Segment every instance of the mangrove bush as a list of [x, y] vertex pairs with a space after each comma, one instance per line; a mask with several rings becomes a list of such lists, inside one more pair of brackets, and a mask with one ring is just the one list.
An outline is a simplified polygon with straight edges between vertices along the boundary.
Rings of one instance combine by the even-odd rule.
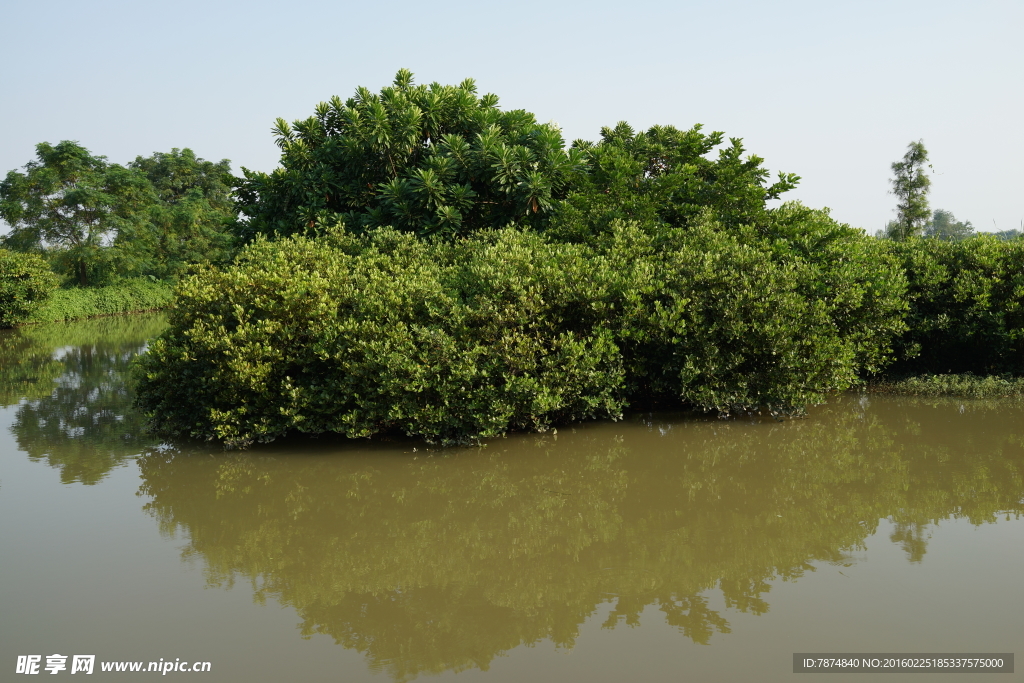
[[452, 243], [424, 241], [386, 228], [355, 237], [343, 232], [315, 239], [297, 236], [273, 242], [258, 239], [229, 269], [204, 271], [181, 284], [166, 333], [154, 342], [139, 366], [139, 399], [157, 431], [167, 435], [222, 439], [229, 447], [270, 440], [291, 432], [336, 432], [356, 438], [394, 430], [438, 443], [464, 443], [514, 430], [542, 430], [560, 421], [619, 416], [628, 402], [656, 398], [716, 411], [765, 410], [789, 414], [854, 381], [860, 368], [884, 357], [886, 333], [901, 329], [900, 279], [862, 258], [857, 273], [833, 268], [834, 282], [822, 284], [815, 263], [773, 250], [766, 240], [742, 240], [710, 219], [702, 224], [655, 237], [632, 224], [615, 223], [605, 243], [592, 245], [555, 242], [533, 232], [510, 229], [484, 232]]
[[244, 177], [237, 189], [240, 235], [248, 241], [258, 234], [277, 236], [314, 233], [341, 220], [354, 232], [384, 225], [422, 235], [461, 236], [478, 229], [502, 227], [512, 221], [535, 226], [541, 223], [558, 199], [565, 196], [571, 179], [584, 160], [577, 149], [566, 150], [557, 125], [538, 123], [533, 115], [522, 110], [500, 111], [495, 94], [479, 96], [472, 78], [456, 86], [414, 85], [412, 73], [402, 69], [392, 85], [377, 95], [362, 87], [347, 101], [336, 97], [318, 106], [314, 116], [289, 124], [280, 118], [273, 129], [282, 150], [281, 167], [269, 174], [243, 169]]
[[491, 94], [478, 98], [471, 80], [457, 86], [416, 86], [404, 70], [378, 96], [360, 88], [353, 99], [321, 104], [311, 119], [276, 126], [283, 166], [270, 175], [247, 172], [238, 189], [241, 238], [250, 242], [229, 268], [203, 270], [181, 284], [167, 330], [139, 365], [139, 401], [159, 433], [223, 440], [229, 447], [270, 440], [291, 432], [336, 432], [356, 438], [394, 430], [438, 443], [465, 443], [515, 430], [543, 430], [560, 421], [619, 416], [628, 404], [682, 405], [725, 413], [752, 411], [793, 414], [886, 365], [893, 338], [904, 331], [906, 280], [888, 246], [799, 203], [769, 206], [799, 180], [786, 172], [771, 184], [761, 158], [747, 155], [739, 139], [663, 126], [638, 133], [625, 124], [603, 130], [601, 141], [564, 147], [558, 128], [521, 111], [501, 112]]
[[921, 239], [888, 243], [907, 275], [909, 308], [907, 317], [908, 331], [897, 341], [898, 361], [890, 370], [896, 375], [963, 373], [982, 375], [1024, 375], [1024, 240], [1004, 241], [988, 234], [960, 241]]

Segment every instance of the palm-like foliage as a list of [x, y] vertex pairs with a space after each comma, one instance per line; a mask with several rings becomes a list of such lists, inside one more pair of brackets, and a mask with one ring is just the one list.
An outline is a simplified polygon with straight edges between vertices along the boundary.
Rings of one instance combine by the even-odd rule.
[[244, 237], [258, 234], [285, 235], [317, 231], [319, 227], [342, 221], [354, 232], [385, 225], [422, 235], [439, 234], [453, 236], [516, 222], [534, 226], [544, 221], [555, 200], [564, 197], [571, 175], [584, 164], [581, 150], [567, 149], [557, 126], [538, 123], [532, 114], [521, 110], [500, 111], [495, 94], [479, 96], [471, 78], [456, 86], [414, 85], [411, 71], [400, 70], [393, 85], [376, 94], [361, 86], [348, 101], [336, 97], [317, 106], [315, 116], [290, 124], [280, 118], [272, 129], [282, 150], [281, 167], [269, 174], [243, 170], [245, 176], [237, 190]]

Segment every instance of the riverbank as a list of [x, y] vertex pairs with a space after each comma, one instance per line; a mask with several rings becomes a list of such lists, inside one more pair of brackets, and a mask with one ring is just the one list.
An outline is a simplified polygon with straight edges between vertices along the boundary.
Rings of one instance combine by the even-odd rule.
[[131, 279], [104, 287], [59, 289], [53, 292], [44, 304], [24, 320], [23, 324], [31, 324], [77, 320], [105, 316], [160, 310], [169, 304], [173, 296], [173, 285], [166, 282], [143, 279]]
[[980, 399], [1009, 398], [1024, 398], [1024, 378], [1008, 376], [980, 376], [969, 373], [962, 374], [928, 374], [898, 379], [889, 379], [870, 382], [865, 387], [868, 393], [892, 395], [934, 397], [950, 397]]

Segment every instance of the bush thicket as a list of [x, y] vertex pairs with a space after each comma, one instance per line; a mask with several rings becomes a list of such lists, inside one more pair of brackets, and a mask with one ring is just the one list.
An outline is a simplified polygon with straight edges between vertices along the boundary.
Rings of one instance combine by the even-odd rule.
[[931, 397], [952, 397], [972, 399], [1024, 399], [1024, 378], [1005, 376], [979, 376], [969, 373], [960, 374], [925, 374], [896, 380], [887, 379], [871, 382], [866, 388], [873, 393]]
[[270, 440], [293, 429], [311, 433], [334, 431], [356, 438], [395, 428], [441, 443], [500, 434], [510, 428], [543, 429], [551, 420], [619, 415], [622, 365], [600, 311], [600, 288], [592, 285], [581, 248], [548, 246], [536, 236], [519, 233], [492, 235], [470, 244], [431, 244], [387, 229], [363, 239], [344, 237], [340, 246], [301, 237], [252, 244], [226, 271], [208, 271], [182, 283], [170, 315], [170, 331], [155, 341], [142, 363], [141, 403], [161, 433], [221, 438], [230, 446]]
[[[901, 280], [895, 270], [882, 268], [870, 258], [887, 258], [874, 240], [860, 240], [865, 249], [815, 263], [753, 234], [736, 236], [709, 217], [686, 229], [641, 230], [636, 224], [614, 223], [599, 244], [569, 244], [515, 229], [488, 231], [455, 242], [425, 241], [386, 228], [357, 237], [342, 231], [316, 240], [299, 236], [272, 242], [260, 240], [244, 250], [233, 267], [201, 273], [180, 284], [168, 332], [154, 342], [139, 366], [139, 401], [161, 434], [222, 439], [228, 446], [271, 440], [294, 430], [309, 433], [336, 432], [355, 437], [396, 430], [440, 443], [462, 443], [519, 429], [541, 430], [558, 421], [619, 416], [627, 402], [655, 397], [719, 411], [758, 410], [793, 414], [833, 389], [849, 387], [860, 368], [882, 360], [889, 335], [901, 329]], [[828, 223], [827, 216], [790, 206], [789, 211]]]
[[963, 241], [953, 242], [930, 239], [916, 239], [901, 243], [887, 242], [907, 275], [909, 310], [907, 317], [908, 330], [897, 343], [898, 361], [890, 370], [895, 375], [961, 373], [973, 373], [977, 375], [1024, 374], [1024, 240], [1004, 241], [988, 235], [980, 235]]
[[15, 252], [5, 249], [0, 249], [0, 328], [11, 327], [25, 320], [45, 303], [57, 285], [57, 276], [53, 274], [45, 260], [40, 255]]
[[321, 104], [312, 119], [276, 126], [283, 166], [271, 175], [247, 173], [238, 191], [242, 239], [252, 241], [229, 268], [201, 272], [180, 284], [169, 327], [139, 365], [139, 402], [161, 434], [222, 439], [228, 446], [268, 441], [292, 431], [367, 436], [392, 429], [439, 443], [467, 442], [517, 429], [542, 430], [559, 421], [617, 415], [629, 404], [681, 405], [722, 412], [764, 411], [792, 415], [886, 366], [907, 312], [905, 253], [800, 204], [768, 205], [798, 183], [795, 175], [783, 173], [771, 184], [761, 158], [747, 155], [740, 140], [695, 128], [685, 131], [665, 126], [638, 133], [625, 124], [603, 130], [599, 143], [575, 142], [567, 152], [555, 125], [539, 125], [528, 112], [499, 112], [494, 96], [476, 97], [474, 85], [417, 87], [404, 70], [379, 96], [361, 88], [350, 101]]

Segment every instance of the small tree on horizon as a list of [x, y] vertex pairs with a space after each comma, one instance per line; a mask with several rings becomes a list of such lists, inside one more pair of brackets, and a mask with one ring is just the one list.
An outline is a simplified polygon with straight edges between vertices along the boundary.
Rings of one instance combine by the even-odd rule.
[[949, 241], [960, 241], [972, 237], [975, 233], [974, 227], [970, 221], [958, 221], [952, 212], [944, 209], [936, 209], [925, 228], [925, 237]]

